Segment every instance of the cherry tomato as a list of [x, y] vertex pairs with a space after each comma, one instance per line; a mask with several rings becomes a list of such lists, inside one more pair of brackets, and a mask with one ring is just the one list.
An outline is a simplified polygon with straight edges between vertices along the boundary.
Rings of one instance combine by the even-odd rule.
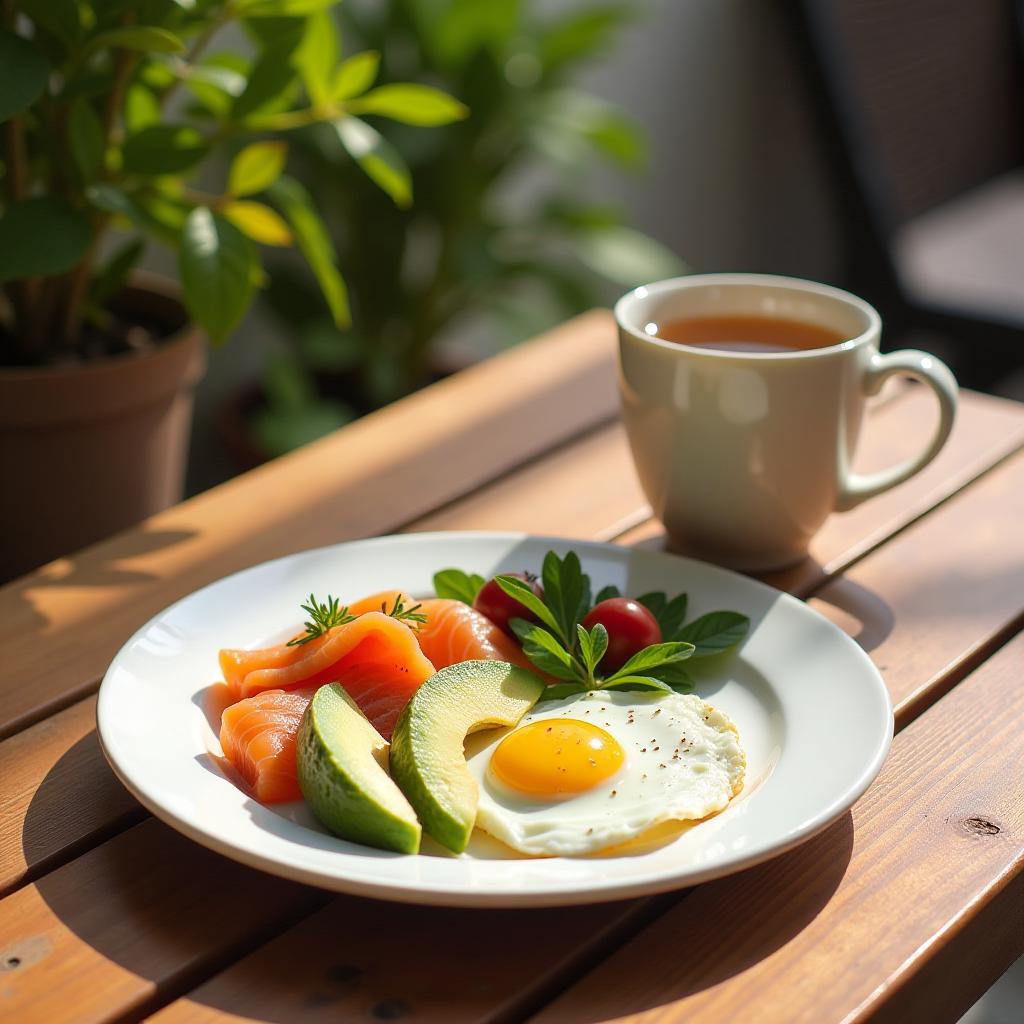
[[[491, 579], [479, 591], [473, 605], [474, 609], [486, 616], [489, 620], [510, 636], [516, 636], [509, 625], [509, 619], [518, 618], [533, 622], [537, 621], [536, 616], [514, 598], [505, 593], [495, 579]], [[505, 574], [521, 580], [529, 585], [538, 598], [542, 600], [545, 594], [535, 575], [523, 572]]]
[[662, 642], [662, 633], [656, 618], [648, 609], [633, 599], [616, 596], [600, 602], [585, 617], [582, 623], [585, 628], [591, 629], [599, 622], [608, 630], [608, 648], [600, 664], [601, 669], [608, 673], [618, 670], [635, 654], [646, 647]]

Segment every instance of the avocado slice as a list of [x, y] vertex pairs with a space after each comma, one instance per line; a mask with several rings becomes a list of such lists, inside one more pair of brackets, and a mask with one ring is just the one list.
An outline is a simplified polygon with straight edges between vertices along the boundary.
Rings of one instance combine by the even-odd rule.
[[392, 777], [419, 815], [424, 830], [439, 843], [458, 854], [466, 849], [475, 821], [479, 794], [477, 785], [466, 765], [463, 745], [467, 733], [491, 726], [514, 726], [536, 702], [546, 687], [536, 675], [508, 663], [491, 660], [477, 660], [457, 663], [439, 671], [419, 687], [398, 719], [393, 736], [390, 756]]
[[362, 844], [403, 853], [418, 853], [421, 835], [421, 827], [411, 806], [387, 773], [388, 744], [339, 684], [327, 684], [317, 690], [304, 716], [298, 733], [296, 749], [298, 781], [303, 794], [318, 819], [336, 835]]

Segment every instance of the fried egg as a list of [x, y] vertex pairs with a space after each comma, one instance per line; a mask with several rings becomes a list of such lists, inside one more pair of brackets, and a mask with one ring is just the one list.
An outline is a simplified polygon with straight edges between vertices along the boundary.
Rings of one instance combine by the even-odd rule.
[[474, 736], [467, 745], [467, 762], [480, 790], [476, 826], [517, 851], [536, 856], [580, 855], [629, 841], [654, 826], [669, 820], [697, 820], [722, 810], [742, 786], [746, 762], [737, 731], [728, 717], [696, 696], [629, 691], [594, 691], [538, 704], [511, 730]]

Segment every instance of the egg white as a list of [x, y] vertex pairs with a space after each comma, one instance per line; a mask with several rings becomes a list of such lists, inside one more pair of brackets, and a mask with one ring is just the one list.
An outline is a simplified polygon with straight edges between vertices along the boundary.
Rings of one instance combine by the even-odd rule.
[[510, 730], [475, 736], [467, 746], [467, 763], [480, 789], [476, 826], [515, 850], [535, 856], [583, 855], [628, 841], [656, 825], [669, 820], [698, 820], [722, 810], [742, 786], [746, 762], [736, 728], [727, 716], [694, 695], [605, 690], [539, 703], [517, 724], [516, 729], [544, 719], [573, 719], [588, 722], [608, 732], [620, 743], [626, 757], [621, 770], [588, 792], [568, 797], [538, 798], [516, 792], [493, 779], [487, 770], [492, 753]]

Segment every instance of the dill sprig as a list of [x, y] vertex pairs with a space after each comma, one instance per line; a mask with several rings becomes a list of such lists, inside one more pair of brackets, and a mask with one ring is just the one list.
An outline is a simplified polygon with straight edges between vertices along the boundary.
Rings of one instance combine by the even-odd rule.
[[310, 616], [310, 620], [304, 623], [306, 634], [289, 640], [287, 646], [299, 646], [323, 635], [334, 627], [353, 621], [356, 617], [350, 614], [347, 606], [339, 606], [339, 600], [328, 594], [326, 603], [320, 603], [311, 592], [308, 604], [301, 605], [302, 609]]
[[419, 611], [422, 606], [421, 602], [406, 608], [403, 597], [399, 594], [395, 599], [392, 607], [389, 611], [385, 601], [381, 604], [381, 610], [386, 614], [400, 621], [411, 622], [422, 624], [427, 623], [427, 616]]

